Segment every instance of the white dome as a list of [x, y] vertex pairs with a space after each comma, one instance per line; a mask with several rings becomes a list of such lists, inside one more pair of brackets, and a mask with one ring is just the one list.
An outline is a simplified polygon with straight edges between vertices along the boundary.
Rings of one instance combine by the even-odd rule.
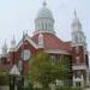
[[54, 19], [51, 11], [47, 8], [46, 3], [45, 1], [43, 4], [43, 6], [39, 11], [35, 20], [35, 33], [38, 32], [38, 33], [43, 31], [44, 32], [55, 33], [54, 28]]
[[41, 8], [37, 16], [37, 18], [48, 18], [53, 19], [53, 17], [52, 12], [46, 7], [42, 7], [44, 8]]

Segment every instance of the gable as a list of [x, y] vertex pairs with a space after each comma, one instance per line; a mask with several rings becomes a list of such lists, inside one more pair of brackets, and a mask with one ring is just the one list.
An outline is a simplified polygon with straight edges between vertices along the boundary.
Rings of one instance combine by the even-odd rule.
[[[32, 41], [32, 39], [28, 36], [26, 35], [23, 41], [23, 38], [18, 44], [15, 49], [16, 52], [22, 45], [26, 43], [36, 49], [38, 49], [38, 45]], [[29, 47], [29, 46], [28, 45], [28, 47]]]

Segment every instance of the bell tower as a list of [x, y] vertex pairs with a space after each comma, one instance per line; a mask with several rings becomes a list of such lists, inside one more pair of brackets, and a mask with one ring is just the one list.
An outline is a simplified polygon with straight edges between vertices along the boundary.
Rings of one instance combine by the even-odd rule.
[[79, 45], [80, 46], [86, 47], [86, 38], [82, 30], [82, 25], [77, 15], [76, 11], [74, 11], [74, 18], [72, 24], [71, 28], [72, 26], [72, 42], [73, 46]]
[[86, 44], [86, 38], [82, 30], [82, 25], [77, 15], [76, 11], [74, 11], [74, 18], [71, 26], [72, 30], [72, 63], [73, 77], [72, 76], [73, 80], [73, 86], [75, 86], [84, 87], [85, 83], [87, 85], [89, 81], [88, 70], [89, 68], [86, 62], [87, 62], [86, 57], [87, 53], [86, 52], [87, 45]]

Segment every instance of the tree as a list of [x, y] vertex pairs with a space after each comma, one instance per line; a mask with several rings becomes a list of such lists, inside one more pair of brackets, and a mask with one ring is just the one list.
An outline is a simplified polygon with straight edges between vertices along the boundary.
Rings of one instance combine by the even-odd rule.
[[6, 70], [0, 69], [0, 85], [5, 85], [9, 84], [9, 80], [8, 73]]
[[61, 63], [60, 64], [62, 65], [63, 69], [62, 68], [63, 72], [63, 80], [65, 81], [64, 84], [67, 85], [71, 86], [72, 84], [72, 80], [71, 82], [72, 78], [72, 64], [71, 57], [69, 56], [63, 56], [62, 60], [61, 58]]
[[30, 61], [30, 67], [29, 76], [29, 80], [33, 83], [37, 82], [43, 85], [44, 88], [48, 88], [48, 85], [51, 83], [55, 83], [56, 79], [60, 80], [64, 80], [67, 73], [68, 73], [68, 68], [67, 70], [68, 66], [66, 69], [66, 65], [63, 65], [66, 63], [63, 61], [59, 62], [61, 63], [53, 64], [52, 61], [53, 61], [51, 57], [49, 57], [51, 56], [43, 52], [38, 52], [37, 54], [33, 55]]
[[30, 61], [30, 70], [29, 77], [32, 82], [35, 83], [35, 82], [42, 83], [42, 84], [44, 87], [48, 87], [48, 83], [52, 82], [53, 79], [51, 78], [53, 78], [50, 72], [51, 70], [52, 72], [52, 63], [51, 63], [49, 55], [45, 54], [47, 53], [40, 52], [38, 53], [32, 57], [32, 59]]

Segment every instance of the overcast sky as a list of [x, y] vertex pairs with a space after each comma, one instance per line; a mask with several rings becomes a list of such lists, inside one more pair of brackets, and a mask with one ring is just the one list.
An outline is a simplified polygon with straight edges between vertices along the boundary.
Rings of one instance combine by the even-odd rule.
[[[34, 20], [37, 15], [37, 14], [39, 10], [42, 6], [43, 0], [0, 0], [0, 48], [1, 48], [5, 40], [6, 40], [9, 46], [10, 42], [11, 38], [12, 40], [13, 33], [16, 37], [17, 42], [21, 39], [22, 35], [22, 31], [27, 31], [28, 29], [28, 32], [31, 36], [34, 29]], [[60, 38], [64, 40], [71, 40], [71, 24], [74, 16], [73, 13], [74, 9], [76, 9], [78, 16], [79, 17], [82, 24], [83, 30], [87, 38], [88, 48], [90, 52], [90, 0], [47, 0], [47, 6], [53, 13], [55, 20], [55, 30]]]

